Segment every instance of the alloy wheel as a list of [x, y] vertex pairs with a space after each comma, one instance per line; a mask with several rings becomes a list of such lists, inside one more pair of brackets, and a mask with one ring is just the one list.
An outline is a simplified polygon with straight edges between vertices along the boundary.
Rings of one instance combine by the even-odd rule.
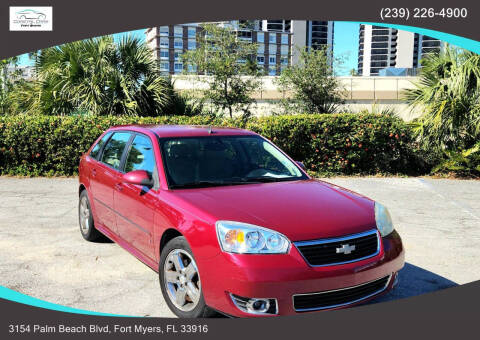
[[80, 212], [79, 210], [80, 216], [80, 225], [82, 233], [84, 234], [88, 233], [89, 227], [90, 210], [88, 204], [87, 198], [88, 197], [84, 196], [81, 198], [80, 205]]
[[195, 262], [189, 253], [181, 249], [174, 249], [167, 256], [164, 266], [164, 282], [167, 293], [170, 300], [177, 308], [184, 312], [193, 310], [198, 304], [201, 294], [201, 285], [198, 270]]

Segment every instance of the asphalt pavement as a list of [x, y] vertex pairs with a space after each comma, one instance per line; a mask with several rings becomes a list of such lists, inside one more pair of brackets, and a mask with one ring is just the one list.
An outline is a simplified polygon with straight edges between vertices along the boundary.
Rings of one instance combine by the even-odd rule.
[[[78, 229], [77, 205], [78, 199], [77, 178], [22, 178], [0, 177], [0, 285], [49, 302], [92, 311], [125, 315], [173, 317], [160, 292], [157, 274], [137, 260], [114, 243], [90, 243], [83, 240]], [[389, 208], [396, 228], [402, 237], [406, 251], [406, 264], [400, 275], [400, 283], [394, 291], [376, 300], [378, 302], [409, 297], [470, 282], [480, 279], [480, 181], [419, 178], [329, 178], [328, 181], [366, 195], [385, 204]]]

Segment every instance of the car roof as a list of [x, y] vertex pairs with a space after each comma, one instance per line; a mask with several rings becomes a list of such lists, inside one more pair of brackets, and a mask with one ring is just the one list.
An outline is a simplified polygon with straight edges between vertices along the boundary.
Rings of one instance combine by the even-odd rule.
[[222, 127], [202, 125], [123, 125], [121, 126], [116, 126], [109, 129], [109, 131], [122, 130], [127, 130], [139, 132], [151, 131], [160, 137], [188, 137], [220, 135], [256, 135], [256, 133], [248, 130], [229, 127]]

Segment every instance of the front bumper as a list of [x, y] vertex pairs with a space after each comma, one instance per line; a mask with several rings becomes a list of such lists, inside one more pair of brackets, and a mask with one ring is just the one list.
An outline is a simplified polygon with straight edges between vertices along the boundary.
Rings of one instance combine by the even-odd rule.
[[243, 312], [237, 308], [231, 298], [230, 293], [243, 297], [276, 299], [278, 304], [278, 315], [291, 315], [298, 314], [293, 305], [293, 295], [327, 291], [356, 286], [391, 275], [386, 288], [373, 296], [330, 309], [344, 308], [355, 304], [362, 303], [392, 289], [397, 273], [404, 265], [404, 249], [399, 235], [395, 231], [386, 237], [381, 238], [380, 252], [376, 256], [363, 260], [346, 264], [318, 267], [310, 267], [294, 245], [287, 254], [269, 255], [234, 254], [223, 252], [212, 259], [197, 262], [201, 276], [203, 294], [207, 305], [226, 314], [239, 317], [260, 316]]

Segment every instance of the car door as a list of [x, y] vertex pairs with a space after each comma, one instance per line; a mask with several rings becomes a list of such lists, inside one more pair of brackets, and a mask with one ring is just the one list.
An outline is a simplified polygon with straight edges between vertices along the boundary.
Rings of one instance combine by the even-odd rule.
[[114, 208], [114, 199], [113, 195], [114, 187], [121, 179], [122, 174], [120, 170], [125, 151], [125, 148], [132, 136], [131, 132], [125, 132], [115, 132], [107, 142], [100, 156], [100, 161], [96, 162], [92, 166], [90, 176], [90, 182], [93, 199], [93, 203], [95, 207], [96, 218], [99, 223], [113, 232], [116, 232], [116, 218]]
[[128, 147], [124, 168], [125, 173], [136, 170], [145, 170], [154, 180], [154, 184], [153, 188], [121, 182], [117, 183], [114, 192], [114, 205], [117, 212], [117, 228], [119, 235], [133, 247], [151, 259], [154, 259], [153, 238], [154, 219], [157, 202], [158, 176], [152, 141], [147, 135], [137, 133]]

